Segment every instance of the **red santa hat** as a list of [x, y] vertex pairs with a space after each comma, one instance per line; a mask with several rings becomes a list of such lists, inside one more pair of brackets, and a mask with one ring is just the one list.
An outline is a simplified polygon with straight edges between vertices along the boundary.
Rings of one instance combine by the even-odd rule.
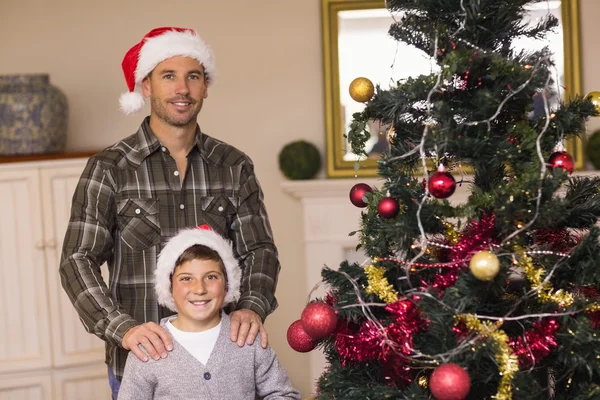
[[241, 277], [241, 269], [237, 260], [234, 255], [231, 243], [213, 230], [206, 224], [193, 229], [185, 229], [180, 231], [177, 235], [170, 239], [162, 250], [158, 258], [155, 274], [155, 289], [157, 296], [158, 303], [176, 312], [177, 310], [171, 291], [171, 277], [175, 268], [175, 263], [183, 252], [194, 245], [203, 245], [217, 252], [222, 259], [227, 279], [227, 292], [224, 299], [224, 305], [235, 302], [239, 299], [240, 295]]
[[139, 92], [139, 86], [143, 79], [161, 62], [171, 57], [182, 56], [193, 58], [203, 65], [209, 86], [214, 80], [216, 70], [214, 56], [211, 50], [193, 29], [170, 27], [163, 27], [154, 29], [145, 35], [143, 39], [127, 52], [122, 62], [122, 66], [125, 78], [129, 91], [120, 96], [120, 108], [126, 114], [131, 114], [142, 109], [145, 103], [143, 95]]

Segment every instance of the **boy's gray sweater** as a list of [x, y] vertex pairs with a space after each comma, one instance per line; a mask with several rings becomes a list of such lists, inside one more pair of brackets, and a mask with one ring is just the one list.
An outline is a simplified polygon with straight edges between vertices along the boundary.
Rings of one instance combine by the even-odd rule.
[[[240, 348], [230, 340], [230, 317], [222, 312], [222, 323], [219, 335], [206, 366], [201, 363], [172, 338], [174, 347], [165, 359], [153, 360], [143, 362], [130, 352], [126, 364], [123, 379], [117, 400], [144, 400], [149, 399], [180, 400], [253, 400], [257, 397], [266, 400], [291, 399], [300, 400], [299, 392], [293, 388], [286, 372], [279, 363], [275, 353], [270, 346], [263, 350], [260, 344], [260, 334], [252, 345], [246, 345]], [[165, 324], [170, 317], [162, 320], [160, 325], [166, 329]]]

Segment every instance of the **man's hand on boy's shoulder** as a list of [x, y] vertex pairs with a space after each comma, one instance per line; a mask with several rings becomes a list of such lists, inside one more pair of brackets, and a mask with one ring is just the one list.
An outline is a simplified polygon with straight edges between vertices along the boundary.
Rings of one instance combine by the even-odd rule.
[[259, 331], [261, 335], [261, 345], [263, 348], [267, 348], [268, 342], [268, 336], [261, 319], [258, 314], [251, 310], [247, 309], [241, 309], [232, 312], [230, 316], [231, 324], [230, 336], [232, 341], [237, 343], [238, 347], [242, 347], [246, 344], [253, 344]]
[[150, 322], [135, 326], [128, 330], [125, 335], [122, 342], [122, 346], [125, 350], [129, 350], [140, 360], [144, 362], [148, 360], [146, 355], [137, 345], [141, 345], [148, 354], [155, 360], [167, 357], [167, 352], [173, 349], [171, 338], [165, 329], [159, 325], [153, 322]]

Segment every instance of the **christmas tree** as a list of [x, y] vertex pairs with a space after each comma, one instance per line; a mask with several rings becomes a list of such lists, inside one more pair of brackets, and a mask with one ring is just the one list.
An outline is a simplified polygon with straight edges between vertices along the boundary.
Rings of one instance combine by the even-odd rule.
[[[365, 110], [354, 115], [348, 138], [355, 154], [365, 154], [369, 120], [389, 127], [390, 150], [378, 160], [378, 173], [384, 181], [379, 189], [358, 183], [350, 193], [351, 202], [363, 208], [358, 241], [370, 261], [363, 265], [344, 263], [338, 268], [323, 268], [322, 276], [329, 289], [327, 296], [310, 303], [288, 331], [288, 341], [297, 351], [323, 350], [329, 364], [317, 383], [316, 397], [323, 400], [340, 399], [600, 399], [600, 230], [596, 225], [600, 212], [600, 177], [573, 177], [573, 158], [559, 146], [568, 138], [585, 135], [585, 121], [597, 113], [598, 92], [586, 97], [574, 94], [556, 104], [551, 103], [555, 71], [551, 51], [517, 51], [511, 46], [516, 37], [539, 38], [558, 24], [551, 14], [533, 26], [524, 22], [527, 0], [387, 0], [386, 5], [391, 12], [402, 11], [402, 17], [389, 28], [391, 37], [415, 46], [433, 57], [441, 71], [400, 81], [388, 90], [369, 92], [370, 81], [358, 78], [350, 89], [356, 101], [366, 101]], [[469, 186], [467, 202], [454, 206], [448, 201], [458, 184]], [[543, 112], [532, 115], [531, 109], [537, 98]]]

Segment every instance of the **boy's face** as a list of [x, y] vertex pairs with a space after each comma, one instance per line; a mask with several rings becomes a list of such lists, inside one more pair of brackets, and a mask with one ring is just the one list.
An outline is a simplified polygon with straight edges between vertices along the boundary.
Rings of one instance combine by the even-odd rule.
[[176, 267], [172, 279], [172, 295], [178, 311], [178, 318], [172, 323], [180, 330], [193, 332], [203, 331], [217, 326], [220, 321], [220, 312], [223, 305], [226, 292], [225, 277], [219, 263], [211, 260], [203, 260], [193, 259]]

